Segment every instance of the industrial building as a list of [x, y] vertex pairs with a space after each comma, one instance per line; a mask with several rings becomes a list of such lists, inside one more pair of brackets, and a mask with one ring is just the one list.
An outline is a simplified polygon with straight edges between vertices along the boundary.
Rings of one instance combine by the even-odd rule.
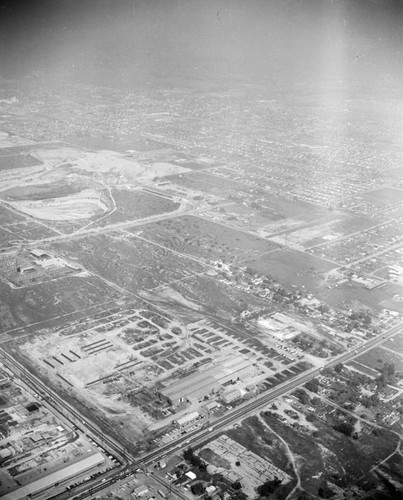
[[169, 401], [172, 405], [176, 405], [184, 401], [192, 403], [199, 401], [208, 396], [219, 393], [226, 386], [230, 384], [234, 384], [239, 381], [244, 381], [253, 376], [256, 370], [251, 361], [240, 356], [234, 357], [227, 355], [223, 355], [212, 364], [205, 367], [202, 372], [193, 373], [160, 390], [161, 395]]
[[197, 411], [195, 411], [184, 415], [176, 420], [177, 425], [180, 427], [181, 427], [185, 426], [198, 419], [200, 415], [199, 414]]
[[33, 498], [54, 487], [62, 484], [82, 474], [91, 470], [105, 462], [104, 456], [100, 452], [86, 457], [57, 471], [51, 473], [15, 490], [3, 496], [1, 500], [16, 500], [25, 499], [26, 497]]

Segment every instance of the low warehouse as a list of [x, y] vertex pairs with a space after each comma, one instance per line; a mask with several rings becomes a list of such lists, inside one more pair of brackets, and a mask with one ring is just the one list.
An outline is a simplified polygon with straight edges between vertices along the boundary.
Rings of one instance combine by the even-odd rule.
[[32, 498], [55, 486], [65, 482], [82, 474], [104, 463], [104, 456], [100, 453], [96, 453], [67, 466], [62, 469], [49, 474], [30, 483], [3, 496], [1, 500], [19, 500], [27, 497]]

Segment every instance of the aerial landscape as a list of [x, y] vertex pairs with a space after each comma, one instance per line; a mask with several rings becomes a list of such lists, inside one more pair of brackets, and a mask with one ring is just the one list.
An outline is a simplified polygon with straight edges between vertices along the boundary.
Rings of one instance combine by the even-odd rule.
[[4, 1], [0, 14], [0, 499], [37, 499], [134, 499], [229, 500], [400, 499], [403, 495], [403, 111], [403, 1], [389, 0], [62, 0]]

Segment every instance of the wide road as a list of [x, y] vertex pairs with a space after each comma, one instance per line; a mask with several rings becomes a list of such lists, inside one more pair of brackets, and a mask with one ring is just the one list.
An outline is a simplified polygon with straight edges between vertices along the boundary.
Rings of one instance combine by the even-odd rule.
[[[106, 233], [116, 230], [128, 228], [177, 217], [180, 215], [191, 213], [195, 208], [192, 202], [183, 198], [180, 206], [175, 210], [170, 212], [166, 212], [139, 219], [128, 221], [113, 223], [100, 227], [91, 227], [79, 229], [72, 233], [66, 234], [61, 234], [30, 241], [23, 241], [17, 246], [10, 248], [6, 253], [14, 253], [20, 250], [20, 246], [25, 249], [38, 247], [42, 244], [50, 244], [58, 242], [67, 241], [80, 237], [81, 238], [90, 235]], [[94, 224], [98, 222], [94, 220]]]
[[[269, 403], [280, 396], [291, 391], [317, 376], [323, 368], [330, 368], [339, 363], [345, 363], [367, 351], [402, 330], [403, 323], [400, 323], [381, 335], [369, 340], [352, 350], [334, 358], [320, 368], [314, 368], [291, 379], [240, 405], [216, 420], [207, 427], [182, 436], [176, 440], [138, 458], [128, 455], [124, 447], [110, 436], [106, 436], [100, 428], [73, 408], [5, 351], [0, 348], [2, 354], [9, 367], [40, 395], [46, 395], [49, 401], [57, 410], [66, 412], [65, 416], [70, 415], [69, 420], [81, 422], [83, 430], [93, 436], [96, 441], [116, 455], [125, 466], [116, 471], [115, 475], [102, 482], [105, 477], [97, 479], [79, 487], [75, 492], [69, 491], [55, 496], [55, 498], [86, 498], [135, 472], [137, 470], [161, 460], [166, 456], [170, 456], [185, 446], [193, 446], [197, 444], [263, 408]], [[182, 497], [183, 495], [175, 491], [178, 496]]]
[[123, 446], [110, 436], [106, 435], [101, 429], [88, 418], [83, 415], [45, 384], [39, 378], [34, 375], [0, 346], [0, 355], [5, 365], [29, 387], [32, 391], [45, 400], [58, 413], [71, 422], [73, 427], [79, 428], [93, 439], [104, 449], [116, 457], [119, 461], [123, 463], [127, 462], [126, 450]]

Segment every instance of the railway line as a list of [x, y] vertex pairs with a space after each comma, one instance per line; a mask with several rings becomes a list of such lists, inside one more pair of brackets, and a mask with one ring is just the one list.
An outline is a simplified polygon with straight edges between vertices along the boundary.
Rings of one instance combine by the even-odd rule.
[[[340, 355], [319, 368], [314, 368], [278, 385], [253, 399], [246, 402], [209, 424], [208, 428], [202, 428], [181, 436], [174, 441], [158, 448], [139, 457], [134, 457], [127, 453], [126, 449], [110, 436], [105, 435], [103, 431], [89, 419], [83, 416], [23, 366], [2, 348], [0, 348], [0, 354], [10, 369], [38, 394], [49, 402], [57, 412], [61, 412], [76, 426], [80, 428], [87, 434], [92, 434], [96, 442], [104, 443], [100, 446], [118, 458], [121, 465], [89, 483], [80, 485], [74, 491], [66, 491], [53, 496], [54, 499], [61, 500], [72, 498], [79, 500], [87, 498], [111, 486], [115, 483], [162, 459], [168, 455], [177, 452], [185, 446], [193, 446], [202, 442], [220, 432], [229, 426], [259, 410], [278, 397], [293, 390], [306, 382], [319, 375], [324, 368], [330, 368], [339, 363], [345, 363], [367, 351], [400, 331], [403, 327], [403, 323], [400, 323], [382, 335], [369, 340], [353, 350]], [[187, 498], [179, 491], [175, 490], [175, 494], [181, 498]], [[158, 478], [159, 483], [169, 487], [162, 479]]]

